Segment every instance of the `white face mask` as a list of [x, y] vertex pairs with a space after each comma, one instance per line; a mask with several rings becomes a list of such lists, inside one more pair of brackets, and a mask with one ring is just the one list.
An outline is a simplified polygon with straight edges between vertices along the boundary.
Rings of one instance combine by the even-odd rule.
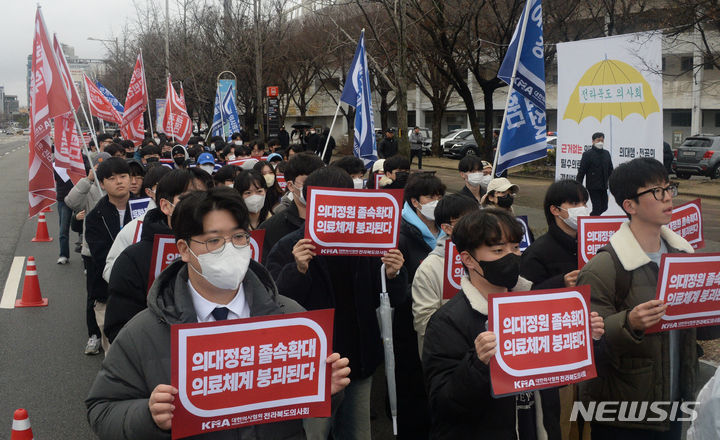
[[353, 180], [354, 188], [357, 189], [361, 189], [363, 188], [363, 184], [364, 182], [362, 178], [354, 178]]
[[490, 174], [488, 175], [482, 175], [480, 181], [480, 185], [486, 189], [489, 184], [492, 179], [493, 181], [493, 176]]
[[273, 174], [265, 174], [264, 177], [267, 187], [269, 188], [273, 186], [275, 182], [275, 175]]
[[434, 212], [439, 200], [434, 200], [434, 201], [426, 203], [427, 204], [421, 204], [421, 214], [426, 218], [430, 220], [434, 220], [435, 216]]
[[599, 149], [603, 149], [604, 143], [602, 142], [598, 142], [592, 145], [594, 146], [594, 147]]
[[231, 183], [229, 184], [224, 185], [229, 188], [234, 188], [234, 183]]
[[205, 171], [210, 174], [212, 174], [214, 170], [214, 166], [213, 165], [203, 164], [205, 165], [201, 165], [198, 167], [202, 169]]
[[298, 191], [298, 194], [296, 197], [294, 193], [290, 193], [293, 194], [293, 199], [297, 197], [301, 205], [306, 206], [306, 201], [304, 196], [302, 192], [303, 187], [302, 185], [298, 186], [295, 186], [295, 184], [293, 184], [294, 188]]
[[566, 224], [574, 230], [577, 230], [577, 218], [580, 216], [589, 216], [591, 211], [588, 207], [584, 206], [575, 207], [569, 209], [559, 208], [568, 212], [568, 218], [561, 218]]
[[210, 146], [209, 145], [211, 151], [215, 151], [215, 144], [213, 143], [211, 143]]
[[479, 186], [483, 180], [483, 176], [482, 172], [473, 172], [467, 174], [467, 179], [468, 183], [472, 186]]
[[227, 156], [227, 160], [230, 161], [235, 160], [236, 156], [232, 154], [231, 154]]
[[234, 143], [236, 145], [242, 145], [243, 143], [243, 141], [241, 140], [235, 140]]
[[251, 196], [244, 198], [244, 200], [249, 212], [254, 213], [259, 213], [263, 207], [265, 202], [265, 195], [252, 194]]
[[204, 278], [211, 284], [219, 289], [237, 289], [244, 278], [249, 266], [251, 258], [251, 248], [248, 246], [238, 249], [231, 243], [226, 242], [223, 251], [217, 254], [207, 253], [200, 255], [195, 255], [189, 247], [190, 253], [197, 258], [202, 272], [199, 272], [189, 263], [190, 268]]

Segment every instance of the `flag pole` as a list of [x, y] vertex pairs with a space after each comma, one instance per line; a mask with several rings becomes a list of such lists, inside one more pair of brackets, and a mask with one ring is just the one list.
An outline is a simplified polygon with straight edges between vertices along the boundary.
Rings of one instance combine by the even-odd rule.
[[[92, 113], [90, 103], [90, 98], [88, 89], [85, 83], [88, 79], [85, 74], [83, 74], [85, 93], [86, 91], [86, 98], [88, 102], [88, 110], [90, 114], [90, 120], [92, 120]], [[99, 152], [99, 146], [96, 135], [96, 131], [94, 129], [94, 125], [88, 123], [91, 135]], [[100, 123], [103, 128], [103, 133], [105, 133], [104, 128], [104, 123]], [[81, 102], [81, 108], [83, 108], [84, 113], [84, 108]], [[85, 115], [86, 120], [87, 122], [87, 115]], [[88, 158], [90, 160], [89, 155]]]
[[149, 93], [146, 79], [145, 74], [144, 63], [144, 59], [142, 55], [142, 49], [140, 49], [140, 55], [142, 63], [142, 68], [143, 82], [145, 89], [146, 102], [146, 106], [148, 114], [150, 133], [154, 139], [153, 125], [152, 116], [150, 111], [149, 100]]
[[510, 99], [512, 93], [523, 46], [526, 31], [528, 23], [529, 14], [532, 0], [527, 0], [525, 6], [523, 18], [523, 25], [520, 30], [520, 34], [516, 48], [516, 54], [507, 96], [503, 119], [494, 157], [491, 175], [495, 178], [495, 172], [499, 155], [502, 137], [505, 130], [505, 122]]
[[169, 109], [168, 120], [170, 124], [172, 137], [173, 139], [173, 143], [177, 145], [177, 141], [175, 133], [175, 129], [172, 114], [171, 106], [168, 105], [171, 101], [174, 90], [171, 92], [172, 85], [171, 78], [168, 73], [167, 80], [167, 87], [166, 106], [165, 110], [167, 113]]
[[[52, 49], [52, 55], [61, 77], [60, 82], [65, 92], [65, 94], [75, 122], [79, 137], [86, 155], [91, 166], [90, 172], [94, 172], [94, 165], [90, 156], [88, 148], [84, 138], [77, 114], [76, 110], [73, 108], [71, 95], [67, 85], [62, 77], [64, 73], [64, 68], [60, 66], [54, 48]], [[42, 14], [41, 7], [38, 5], [40, 15], [44, 29], [45, 35], [49, 35], [46, 26], [43, 15]], [[102, 189], [97, 178], [94, 179], [94, 180], [100, 193], [102, 194]], [[78, 103], [82, 109], [87, 121], [87, 116], [85, 113], [81, 102]], [[60, 45], [60, 50], [64, 62], [64, 54]], [[67, 78], [70, 82], [72, 87], [72, 78]], [[99, 144], [98, 146], [96, 141], [96, 147], [99, 151]]]
[[[329, 143], [330, 137], [336, 121], [337, 115], [340, 109], [340, 106], [342, 101], [338, 100], [338, 104], [334, 115], [332, 123], [328, 132], [324, 148], [323, 149], [322, 155], [319, 157], [323, 160], [324, 157]], [[374, 132], [372, 135], [374, 136]]]

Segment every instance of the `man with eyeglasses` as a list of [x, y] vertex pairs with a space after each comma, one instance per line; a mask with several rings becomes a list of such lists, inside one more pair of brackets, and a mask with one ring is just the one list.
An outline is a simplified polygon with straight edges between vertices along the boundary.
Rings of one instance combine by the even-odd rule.
[[[660, 321], [667, 308], [663, 301], [655, 300], [660, 260], [663, 253], [694, 252], [689, 243], [666, 226], [671, 220], [673, 208], [673, 197], [677, 195], [677, 187], [669, 182], [667, 171], [661, 162], [650, 158], [639, 158], [622, 164], [611, 174], [609, 182], [610, 191], [629, 218], [611, 238], [609, 243], [579, 272], [577, 285], [591, 285], [591, 309], [604, 317], [605, 333], [595, 351], [598, 378], [580, 384], [580, 396], [585, 403], [607, 401], [636, 402], [640, 403], [693, 401], [694, 397], [696, 374], [698, 365], [697, 340], [712, 338], [717, 329], [712, 327], [645, 334], [645, 330]], [[660, 420], [653, 411], [648, 411], [631, 420], [620, 421], [617, 417], [604, 418], [611, 421], [591, 421], [592, 439], [681, 439], [682, 421]]]
[[[147, 298], [148, 308], [137, 314], [117, 336], [93, 384], [86, 402], [89, 423], [98, 437], [104, 439], [169, 438], [178, 390], [171, 386], [171, 328], [173, 324], [213, 321], [299, 312], [303, 310], [297, 303], [279, 294], [269, 273], [258, 263], [251, 260], [248, 212], [240, 193], [228, 188], [214, 188], [206, 192], [194, 192], [181, 199], [172, 212], [172, 228], [181, 257], [162, 272], [152, 285]], [[301, 420], [290, 420], [210, 433], [201, 437], [206, 439], [251, 438], [305, 439]], [[348, 360], [335, 352], [325, 361], [332, 365], [331, 390], [334, 395], [349, 384]]]

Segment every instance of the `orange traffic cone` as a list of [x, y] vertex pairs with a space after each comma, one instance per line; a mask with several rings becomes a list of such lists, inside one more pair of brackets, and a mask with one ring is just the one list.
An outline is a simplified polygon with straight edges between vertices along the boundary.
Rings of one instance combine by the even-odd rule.
[[23, 286], [22, 299], [16, 300], [15, 307], [33, 307], [48, 306], [48, 298], [42, 298], [39, 283], [35, 261], [34, 257], [29, 256]]
[[14, 415], [10, 440], [33, 440], [33, 435], [27, 411], [24, 409], [17, 409], [14, 413]]
[[49, 242], [53, 240], [49, 235], [45, 216], [42, 212], [38, 214], [38, 223], [35, 237], [30, 241], [35, 242]]

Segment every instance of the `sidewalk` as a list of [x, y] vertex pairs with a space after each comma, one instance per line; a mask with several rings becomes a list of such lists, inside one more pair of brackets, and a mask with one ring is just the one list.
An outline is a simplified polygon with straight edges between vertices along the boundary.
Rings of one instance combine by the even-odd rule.
[[[692, 196], [704, 198], [711, 198], [720, 200], [720, 180], [713, 180], [703, 177], [695, 176], [688, 180], [676, 179], [672, 179], [674, 182], [679, 184], [679, 194], [685, 196]], [[434, 157], [427, 156], [423, 158], [423, 165], [430, 168], [437, 168], [457, 171], [458, 160], [454, 159]], [[550, 181], [553, 179], [524, 171], [522, 167], [517, 167], [509, 171], [510, 176], [515, 176]]]

